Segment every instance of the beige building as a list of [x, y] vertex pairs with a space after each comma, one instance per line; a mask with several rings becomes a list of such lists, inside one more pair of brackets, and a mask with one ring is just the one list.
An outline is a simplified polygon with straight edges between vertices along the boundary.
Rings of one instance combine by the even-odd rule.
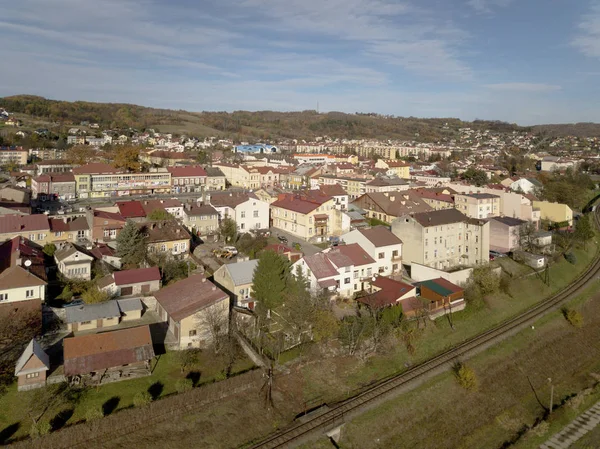
[[500, 215], [500, 196], [487, 193], [467, 193], [465, 194], [456, 194], [454, 197], [455, 208], [467, 216], [471, 218], [483, 219], [498, 216]]
[[43, 214], [37, 214], [35, 215], [12, 215], [0, 216], [0, 241], [8, 240], [18, 236], [23, 237], [43, 247], [47, 243], [52, 241], [48, 217]]
[[356, 199], [352, 204], [366, 211], [368, 218], [374, 218], [387, 223], [391, 223], [396, 218], [405, 214], [409, 214], [429, 211], [433, 209], [417, 194], [411, 190], [400, 192], [368, 193]]
[[541, 215], [541, 219], [550, 221], [554, 223], [568, 223], [569, 227], [573, 225], [573, 212], [571, 208], [565, 204], [548, 202], [549, 201], [533, 201], [533, 207], [539, 209]]
[[389, 160], [379, 159], [374, 166], [377, 168], [384, 169], [389, 171], [393, 171], [396, 176], [402, 179], [410, 179], [410, 164], [403, 161], [395, 160]]
[[225, 190], [226, 186], [226, 178], [224, 174], [223, 174], [221, 170], [215, 167], [206, 167], [205, 170], [207, 174], [206, 183], [206, 189], [210, 191], [219, 190]]
[[28, 151], [23, 149], [0, 149], [0, 165], [15, 164], [22, 166], [27, 164]]
[[333, 235], [340, 235], [343, 231], [342, 212], [336, 209], [334, 200], [331, 196], [313, 194], [309, 195], [282, 194], [278, 200], [271, 204], [271, 218], [273, 227], [289, 233], [303, 240], [315, 240], [322, 241]]
[[157, 302], [157, 312], [160, 318], [168, 324], [168, 332], [174, 336], [176, 349], [185, 349], [195, 347], [206, 347], [212, 343], [214, 336], [212, 330], [219, 326], [221, 332], [227, 333], [229, 318], [229, 296], [223, 291], [205, 278], [203, 274], [197, 274], [176, 282], [158, 291], [155, 295]]
[[219, 215], [217, 210], [213, 206], [207, 205], [185, 204], [182, 218], [184, 226], [194, 235], [199, 237], [217, 235], [219, 226]]
[[255, 301], [252, 297], [252, 288], [254, 271], [258, 263], [258, 259], [222, 265], [214, 274], [214, 280], [216, 284], [229, 294], [235, 306], [247, 308], [253, 310], [255, 306]]
[[392, 223], [392, 232], [403, 241], [403, 262], [408, 265], [415, 263], [443, 270], [462, 265], [470, 266], [489, 262], [490, 228], [488, 222], [467, 217], [456, 209], [440, 210], [401, 216]]
[[68, 243], [56, 251], [54, 255], [55, 260], [60, 273], [69, 279], [91, 280], [91, 268], [94, 258], [86, 252], [72, 244]]
[[128, 299], [110, 300], [95, 304], [85, 304], [77, 306], [72, 306], [64, 308], [66, 312], [65, 319], [68, 331], [75, 332], [98, 330], [116, 326], [123, 321], [133, 321], [138, 320], [142, 317], [143, 306], [139, 298], [130, 298]]

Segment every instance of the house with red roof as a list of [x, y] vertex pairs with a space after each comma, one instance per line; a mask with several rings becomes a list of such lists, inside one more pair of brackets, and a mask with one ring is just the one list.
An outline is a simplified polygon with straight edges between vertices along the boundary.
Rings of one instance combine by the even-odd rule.
[[191, 166], [177, 166], [167, 167], [167, 169], [171, 175], [172, 189], [173, 193], [192, 192], [199, 192], [206, 185], [207, 173], [204, 168], [198, 165], [193, 165]]
[[50, 199], [59, 199], [68, 200], [76, 197], [76, 187], [74, 173], [47, 173], [31, 179], [32, 198], [44, 201]]
[[394, 234], [387, 227], [381, 226], [376, 226], [369, 228], [356, 229], [341, 236], [341, 240], [348, 244], [353, 243], [359, 244], [376, 262], [375, 272], [381, 276], [387, 276], [401, 272], [402, 268], [402, 240]]
[[0, 216], [0, 241], [10, 240], [16, 236], [21, 236], [41, 246], [45, 245], [53, 240], [50, 231], [49, 218], [43, 214], [36, 214], [34, 215], [10, 215]]
[[122, 296], [145, 295], [159, 290], [161, 286], [161, 274], [157, 266], [156, 267], [145, 268], [117, 271], [109, 275], [102, 278], [98, 281], [98, 287], [112, 296]]
[[0, 245], [0, 304], [13, 303], [36, 300], [44, 303], [48, 277], [45, 269], [44, 256], [42, 250], [26, 238], [17, 236]]
[[146, 220], [146, 211], [142, 205], [141, 201], [134, 200], [132, 201], [121, 201], [116, 203], [120, 214], [123, 218], [127, 220], [131, 220], [135, 222], [141, 222]]
[[298, 266], [309, 282], [311, 290], [315, 292], [328, 292], [343, 297], [350, 297], [360, 291], [365, 289], [375, 272], [376, 262], [359, 244], [342, 245], [328, 249], [310, 256], [305, 256], [292, 265], [292, 272], [296, 272]]
[[94, 242], [98, 242], [105, 243], [115, 241], [120, 231], [122, 230], [126, 223], [126, 219], [119, 213], [109, 212], [97, 210], [89, 210], [86, 215], [92, 238]]
[[358, 303], [375, 310], [400, 305], [403, 313], [406, 317], [412, 317], [417, 316], [424, 307], [424, 303], [417, 297], [416, 286], [386, 277], [378, 276], [375, 280], [370, 282], [367, 290], [368, 294], [364, 296], [357, 298]]

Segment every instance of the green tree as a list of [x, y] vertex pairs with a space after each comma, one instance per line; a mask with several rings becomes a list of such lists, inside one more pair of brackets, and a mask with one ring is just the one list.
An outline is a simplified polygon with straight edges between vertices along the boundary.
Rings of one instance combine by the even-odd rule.
[[254, 296], [258, 303], [257, 308], [263, 316], [266, 316], [269, 310], [273, 310], [279, 307], [283, 303], [284, 293], [288, 284], [290, 272], [289, 267], [289, 261], [284, 257], [272, 251], [265, 251], [260, 256], [253, 275], [253, 290]]
[[160, 221], [173, 220], [176, 218], [171, 214], [163, 209], [154, 209], [147, 217], [148, 219], [154, 221]]
[[463, 174], [462, 172], [461, 178], [474, 184], [477, 186], [482, 186], [488, 183], [489, 179], [485, 171], [471, 167], [469, 167]]
[[453, 368], [454, 375], [460, 386], [468, 390], [476, 390], [478, 386], [478, 381], [475, 373], [473, 369], [463, 363], [457, 362]]
[[580, 216], [576, 223], [576, 229], [575, 227], [574, 237], [578, 240], [583, 243], [585, 249], [587, 245], [587, 242], [593, 238], [595, 234], [588, 215], [584, 214], [585, 215]]
[[128, 220], [126, 224], [117, 237], [117, 255], [121, 258], [123, 265], [130, 267], [137, 267], [145, 260], [147, 252], [146, 241], [146, 237], [134, 221]]
[[43, 250], [44, 254], [48, 255], [49, 257], [53, 257], [56, 250], [57, 249], [55, 244], [53, 243], [48, 243], [44, 245]]
[[86, 291], [82, 293], [81, 297], [84, 302], [88, 304], [94, 304], [104, 302], [109, 300], [109, 295], [105, 291], [99, 290], [95, 285], [91, 285]]
[[223, 238], [226, 243], [234, 242], [237, 235], [237, 225], [234, 219], [227, 217], [220, 221], [221, 222], [219, 226], [219, 235]]

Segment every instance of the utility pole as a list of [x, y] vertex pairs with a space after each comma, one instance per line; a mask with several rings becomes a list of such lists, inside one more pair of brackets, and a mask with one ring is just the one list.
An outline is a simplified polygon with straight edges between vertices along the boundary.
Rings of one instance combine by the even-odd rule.
[[549, 414], [551, 414], [553, 409], [553, 395], [554, 387], [552, 383], [552, 379], [550, 378], [548, 378], [548, 382], [550, 383], [551, 388], [550, 395]]

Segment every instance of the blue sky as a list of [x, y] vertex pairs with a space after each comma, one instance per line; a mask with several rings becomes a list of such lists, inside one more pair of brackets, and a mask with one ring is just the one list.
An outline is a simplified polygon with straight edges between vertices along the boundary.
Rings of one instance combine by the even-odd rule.
[[407, 116], [499, 119], [524, 124], [589, 121], [600, 121], [600, 0], [162, 0], [5, 0], [0, 2], [1, 58], [0, 96], [27, 93], [58, 99], [134, 103], [149, 106], [191, 110], [292, 110], [315, 109], [318, 101], [321, 111], [370, 112]]

